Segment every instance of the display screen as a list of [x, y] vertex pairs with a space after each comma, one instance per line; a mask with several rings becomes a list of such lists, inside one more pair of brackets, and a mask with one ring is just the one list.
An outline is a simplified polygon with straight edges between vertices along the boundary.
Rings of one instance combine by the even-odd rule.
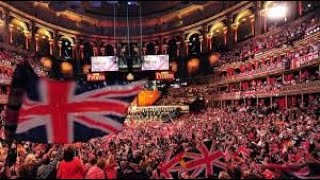
[[92, 57], [91, 58], [91, 62], [92, 72], [100, 72], [115, 71], [119, 71], [119, 67], [118, 64], [119, 58], [115, 56], [94, 56]]
[[169, 70], [169, 55], [145, 55], [147, 56], [143, 56], [142, 70], [144, 71], [153, 70]]

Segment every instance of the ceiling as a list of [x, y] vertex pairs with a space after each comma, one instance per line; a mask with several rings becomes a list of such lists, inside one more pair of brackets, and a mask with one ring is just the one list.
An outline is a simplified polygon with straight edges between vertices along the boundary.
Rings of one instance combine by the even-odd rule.
[[49, 8], [56, 11], [60, 11], [69, 10], [86, 15], [101, 16], [113, 17], [114, 14], [113, 9], [115, 3], [116, 11], [115, 15], [118, 17], [126, 17], [127, 13], [127, 5], [129, 8], [129, 17], [139, 17], [140, 12], [139, 9], [141, 3], [141, 12], [142, 16], [155, 16], [176, 11], [195, 4], [203, 4], [209, 1], [61, 1], [42, 1], [48, 3]]

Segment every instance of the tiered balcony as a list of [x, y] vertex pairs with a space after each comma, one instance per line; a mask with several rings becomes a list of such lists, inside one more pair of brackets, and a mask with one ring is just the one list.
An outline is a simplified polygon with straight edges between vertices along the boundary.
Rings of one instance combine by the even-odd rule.
[[264, 98], [270, 97], [274, 97], [290, 95], [298, 95], [303, 93], [304, 94], [315, 93], [320, 92], [320, 81], [318, 80], [319, 81], [315, 81], [303, 83], [295, 85], [286, 86], [277, 91], [263, 92], [250, 91], [248, 92], [236, 92], [220, 94], [209, 95], [205, 97], [208, 100], [220, 101], [229, 100], [237, 100], [249, 97]]

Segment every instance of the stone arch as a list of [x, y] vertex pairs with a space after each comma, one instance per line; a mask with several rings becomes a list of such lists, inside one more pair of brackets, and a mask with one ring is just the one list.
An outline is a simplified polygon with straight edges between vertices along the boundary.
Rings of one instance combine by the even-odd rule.
[[197, 34], [200, 36], [201, 36], [201, 32], [198, 30], [194, 30], [189, 33], [187, 35], [185, 40], [189, 40], [192, 35]]

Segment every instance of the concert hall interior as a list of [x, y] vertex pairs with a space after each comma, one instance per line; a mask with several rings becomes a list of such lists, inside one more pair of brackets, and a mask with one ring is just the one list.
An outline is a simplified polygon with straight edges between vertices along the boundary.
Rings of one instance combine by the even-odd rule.
[[320, 179], [320, 1], [0, 1], [0, 179], [192, 179]]

